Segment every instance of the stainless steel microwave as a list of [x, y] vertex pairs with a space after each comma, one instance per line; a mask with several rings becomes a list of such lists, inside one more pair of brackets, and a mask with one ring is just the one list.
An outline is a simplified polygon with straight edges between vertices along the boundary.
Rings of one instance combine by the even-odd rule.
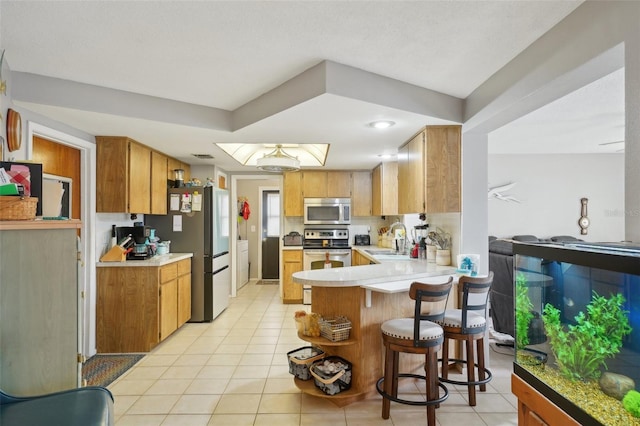
[[350, 224], [351, 212], [351, 198], [304, 198], [304, 225], [346, 225]]

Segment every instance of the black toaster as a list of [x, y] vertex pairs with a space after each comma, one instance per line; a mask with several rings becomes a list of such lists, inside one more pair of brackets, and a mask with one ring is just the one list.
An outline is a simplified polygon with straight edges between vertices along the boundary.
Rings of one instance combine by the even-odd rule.
[[371, 245], [370, 242], [370, 235], [366, 234], [361, 234], [363, 235], [355, 235], [354, 245], [358, 246], [367, 246]]

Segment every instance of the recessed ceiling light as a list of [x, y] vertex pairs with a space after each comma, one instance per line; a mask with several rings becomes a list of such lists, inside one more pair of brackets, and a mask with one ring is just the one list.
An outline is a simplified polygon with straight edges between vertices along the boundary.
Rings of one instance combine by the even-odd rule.
[[379, 120], [381, 121], [376, 121], [369, 123], [369, 127], [370, 126], [377, 129], [385, 129], [395, 125], [395, 122], [386, 120]]
[[395, 158], [396, 156], [396, 154], [378, 154], [378, 157], [384, 159], [388, 159]]

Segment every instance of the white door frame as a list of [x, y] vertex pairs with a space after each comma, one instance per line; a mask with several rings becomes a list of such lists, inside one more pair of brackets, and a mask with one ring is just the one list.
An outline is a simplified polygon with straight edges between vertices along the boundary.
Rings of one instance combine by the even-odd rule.
[[[283, 176], [275, 174], [250, 174], [246, 175], [238, 174], [236, 175], [231, 175], [231, 193], [230, 197], [231, 213], [232, 217], [237, 218], [239, 213], [238, 206], [236, 201], [238, 197], [237, 184], [238, 180], [279, 180], [279, 185], [278, 190], [283, 194]], [[234, 222], [231, 226], [230, 239], [231, 270], [232, 276], [231, 296], [236, 298], [237, 292], [237, 246], [235, 242], [238, 238], [237, 227]], [[283, 215], [281, 215], [281, 229], [283, 229], [284, 223]], [[280, 275], [282, 275], [282, 263], [280, 260]], [[281, 195], [281, 212], [283, 207], [282, 201], [283, 197]], [[258, 267], [261, 268], [261, 263]]]
[[[280, 218], [280, 229], [282, 230], [283, 225], [282, 214], [282, 190], [280, 187], [272, 186], [259, 186], [258, 189], [259, 206], [258, 213], [259, 215], [258, 224], [260, 228], [260, 241], [262, 240], [263, 226], [264, 228], [263, 219], [263, 193], [266, 191], [278, 191], [280, 196], [280, 209], [281, 213]], [[257, 252], [258, 260], [258, 279], [261, 280], [262, 278], [262, 245], [261, 242], [258, 246], [258, 254]], [[279, 272], [278, 276], [280, 277], [282, 272], [279, 267]], [[279, 264], [281, 263], [279, 259]]]
[[79, 266], [79, 287], [84, 297], [79, 302], [79, 323], [78, 350], [83, 357], [87, 358], [95, 354], [96, 342], [95, 330], [96, 282], [95, 254], [96, 180], [96, 146], [94, 141], [82, 139], [51, 128], [32, 121], [27, 121], [26, 126], [27, 133], [26, 148], [26, 158], [31, 160], [33, 155], [33, 137], [38, 136], [79, 150], [81, 154], [81, 196], [82, 200], [81, 213], [81, 237], [80, 245], [82, 252], [82, 259]]

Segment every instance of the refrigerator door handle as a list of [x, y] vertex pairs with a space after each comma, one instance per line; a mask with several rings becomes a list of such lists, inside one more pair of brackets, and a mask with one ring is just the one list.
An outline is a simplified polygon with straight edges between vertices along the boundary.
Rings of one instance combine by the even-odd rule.
[[214, 275], [215, 275], [224, 270], [229, 268], [228, 264], [227, 266], [225, 266], [211, 273]]

